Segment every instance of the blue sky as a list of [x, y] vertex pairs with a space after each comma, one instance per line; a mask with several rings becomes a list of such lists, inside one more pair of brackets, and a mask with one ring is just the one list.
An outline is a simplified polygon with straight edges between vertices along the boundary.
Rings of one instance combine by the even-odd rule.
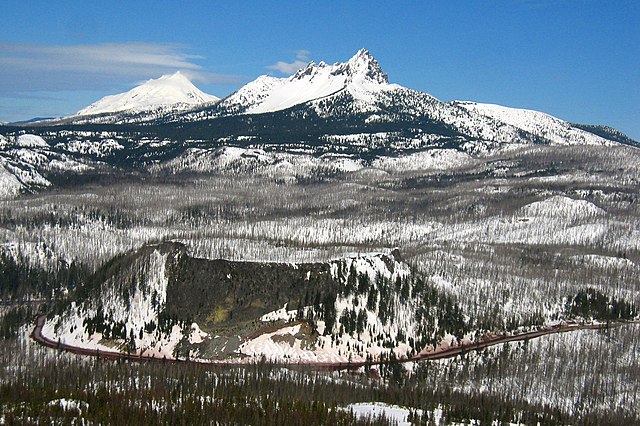
[[443, 100], [469, 100], [540, 110], [573, 122], [611, 125], [640, 141], [640, 1], [560, 0], [397, 1], [213, 1], [170, 2], [166, 1], [106, 2], [4, 0], [0, 30], [0, 121], [11, 121], [39, 116], [58, 116], [73, 113], [105, 95], [125, 91], [144, 80], [179, 70], [185, 71], [202, 90], [223, 97], [262, 74], [282, 76], [305, 61], [344, 62], [363, 46], [371, 51], [393, 82], [429, 93]]

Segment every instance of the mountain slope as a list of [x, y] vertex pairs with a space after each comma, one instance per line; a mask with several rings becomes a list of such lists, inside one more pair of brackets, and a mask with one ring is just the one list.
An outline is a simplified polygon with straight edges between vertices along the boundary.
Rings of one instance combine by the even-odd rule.
[[[150, 166], [158, 170], [175, 169], [172, 160], [195, 156], [193, 149], [208, 151], [228, 147], [306, 155], [321, 158], [326, 154], [346, 155], [355, 163], [376, 161], [385, 157], [411, 155], [422, 150], [452, 149], [472, 155], [486, 154], [508, 145], [607, 145], [633, 142], [617, 131], [601, 126], [575, 125], [540, 112], [467, 102], [443, 102], [428, 94], [390, 83], [376, 59], [364, 48], [346, 62], [329, 65], [322, 62], [309, 64], [288, 78], [260, 77], [219, 102], [207, 102], [208, 98], [179, 73], [148, 82], [124, 94], [106, 98], [81, 111], [93, 115], [79, 115], [55, 121], [35, 123], [0, 130], [4, 135], [15, 138], [26, 132], [41, 136], [57, 153], [71, 156], [77, 160], [98, 160], [111, 166], [141, 168]], [[195, 168], [208, 171], [216, 157], [210, 155]], [[34, 151], [42, 148], [23, 148]]]
[[50, 146], [42, 137], [30, 134], [23, 134], [16, 136], [8, 136], [0, 135], [0, 198], [10, 198], [22, 193], [34, 192], [52, 185], [51, 177], [68, 173], [75, 175], [92, 170], [93, 166], [91, 160], [75, 158]]
[[172, 75], [165, 75], [157, 79], [151, 79], [125, 93], [107, 96], [79, 111], [75, 116], [91, 115], [124, 111], [137, 112], [152, 109], [157, 107], [170, 105], [191, 106], [217, 102], [220, 98], [204, 93], [190, 82], [188, 78], [178, 71]]
[[[363, 49], [346, 62], [330, 65], [312, 62], [287, 79], [262, 76], [246, 85], [213, 107], [176, 114], [168, 120], [175, 123], [188, 122], [207, 122], [229, 116], [282, 113], [278, 116], [290, 114], [294, 120], [309, 122], [322, 121], [331, 121], [336, 129], [336, 134], [344, 133], [343, 126], [353, 129], [352, 133], [368, 133], [401, 129], [410, 133], [407, 137], [422, 146], [442, 141], [447, 144], [456, 139], [455, 145], [459, 147], [467, 143], [477, 145], [470, 150], [486, 150], [486, 144], [522, 143], [565, 144], [587, 143], [594, 144], [607, 144], [608, 140], [571, 126], [567, 123], [544, 114], [531, 111], [527, 114], [501, 113], [504, 109], [490, 110], [459, 102], [443, 102], [428, 94], [389, 83], [387, 77], [374, 57], [367, 50]], [[322, 123], [314, 123], [312, 127], [318, 129], [322, 127]]]
[[347, 62], [330, 65], [323, 62], [317, 64], [312, 62], [288, 78], [275, 78], [267, 76], [263, 76], [246, 85], [223, 101], [223, 106], [250, 114], [255, 114], [283, 110], [310, 101], [326, 97], [345, 90], [357, 99], [370, 100], [372, 94], [385, 90], [390, 90], [401, 87], [389, 84], [386, 76], [373, 56], [366, 49], [362, 49]]
[[640, 147], [640, 142], [637, 141], [627, 136], [627, 135], [616, 129], [608, 126], [598, 125], [594, 125], [571, 123], [571, 126], [591, 133], [611, 141], [617, 142], [631, 146]]
[[486, 104], [471, 102], [457, 102], [451, 103], [460, 106], [469, 111], [475, 112], [499, 121], [512, 125], [530, 133], [538, 135], [548, 140], [552, 143], [561, 145], [570, 144], [609, 145], [614, 144], [611, 140], [582, 129], [575, 126], [570, 123], [544, 113], [532, 110], [512, 108], [491, 104]]

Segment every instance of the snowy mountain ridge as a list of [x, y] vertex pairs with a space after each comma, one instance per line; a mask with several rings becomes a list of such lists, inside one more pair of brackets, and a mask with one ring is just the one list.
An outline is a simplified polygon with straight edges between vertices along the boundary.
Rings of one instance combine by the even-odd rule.
[[[255, 171], [280, 181], [293, 182], [327, 172], [347, 173], [381, 162], [388, 168], [441, 168], [455, 157], [453, 150], [463, 154], [450, 164], [458, 164], [465, 155], [470, 158], [518, 146], [543, 145], [586, 145], [609, 146], [620, 144], [640, 147], [639, 143], [616, 130], [603, 126], [573, 124], [538, 111], [461, 101], [444, 102], [426, 93], [390, 83], [376, 59], [363, 48], [346, 62], [331, 64], [312, 62], [286, 79], [263, 75], [222, 100], [201, 92], [181, 72], [151, 80], [125, 93], [106, 97], [80, 111], [78, 115], [57, 120], [1, 127], [0, 158], [5, 169], [24, 185], [17, 193], [15, 181], [9, 178], [7, 197], [49, 186], [48, 175], [127, 167], [174, 173], [216, 171], [243, 173]], [[242, 154], [220, 155], [224, 147], [243, 148]], [[427, 154], [441, 149], [445, 156]], [[96, 161], [109, 167], [94, 167]], [[386, 161], [395, 156], [401, 161]], [[254, 158], [255, 151], [265, 154]]]
[[262, 76], [244, 86], [239, 90], [223, 100], [222, 106], [248, 114], [255, 114], [278, 111], [303, 103], [324, 98], [345, 90], [352, 94], [356, 99], [371, 100], [371, 94], [386, 90], [392, 90], [401, 86], [388, 83], [388, 77], [382, 70], [375, 58], [365, 49], [361, 49], [348, 62], [329, 65], [324, 62], [316, 63], [312, 62], [288, 78], [278, 78], [267, 76]]
[[[404, 135], [400, 144], [391, 141], [387, 144], [415, 148], [443, 147], [478, 153], [506, 144], [609, 145], [618, 142], [635, 145], [634, 141], [614, 130], [601, 126], [575, 125], [541, 112], [472, 102], [442, 101], [426, 93], [390, 83], [377, 60], [364, 48], [344, 63], [311, 62], [289, 77], [281, 78], [264, 75], [250, 82], [222, 100], [199, 91], [181, 72], [149, 81], [123, 94], [108, 96], [81, 110], [77, 115], [59, 120], [37, 123], [38, 127], [53, 124], [137, 124], [166, 126], [182, 129], [176, 134], [185, 139], [217, 139], [242, 135], [250, 135], [259, 139], [265, 134], [267, 138], [286, 133], [294, 144], [311, 131], [316, 139], [344, 132], [364, 134], [386, 132]], [[259, 117], [260, 123], [254, 124]]]
[[80, 116], [127, 111], [133, 112], [154, 109], [162, 105], [169, 105], [179, 107], [207, 104], [219, 101], [217, 97], [205, 93], [198, 89], [182, 72], [178, 71], [171, 75], [164, 75], [157, 79], [151, 79], [127, 92], [114, 95], [106, 96], [78, 112], [75, 116]]
[[498, 105], [459, 101], [455, 101], [451, 103], [460, 106], [466, 110], [478, 113], [491, 118], [511, 125], [533, 134], [539, 135], [557, 145], [577, 144], [600, 145], [612, 145], [614, 142], [584, 130], [577, 128], [570, 123], [539, 111], [507, 107]]

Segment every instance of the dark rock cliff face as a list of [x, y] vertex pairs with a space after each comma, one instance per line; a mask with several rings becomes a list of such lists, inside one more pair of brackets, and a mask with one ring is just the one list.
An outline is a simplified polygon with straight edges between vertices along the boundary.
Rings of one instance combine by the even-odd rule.
[[282, 308], [286, 302], [290, 310], [314, 304], [327, 294], [337, 294], [338, 284], [331, 276], [329, 264], [312, 263], [308, 264], [299, 264], [244, 262], [200, 259], [181, 255], [171, 270], [167, 292], [167, 300], [166, 311], [169, 316], [180, 318], [188, 318], [205, 326], [225, 325], [254, 320], [267, 313]]
[[[412, 273], [410, 266], [398, 261], [399, 253], [358, 255], [321, 263], [273, 263], [199, 259], [190, 256], [186, 246], [177, 241], [147, 245], [114, 258], [92, 276], [84, 289], [76, 294], [76, 302], [51, 318], [53, 329], [48, 331], [51, 337], [62, 336], [84, 346], [88, 342], [103, 344], [123, 350], [179, 357], [200, 357], [206, 359], [225, 359], [263, 354], [279, 357], [297, 357], [302, 360], [317, 359], [314, 350], [325, 351], [322, 355], [346, 360], [346, 351], [362, 360], [373, 353], [387, 352], [397, 349], [406, 355], [422, 350], [427, 344], [436, 344], [448, 333], [460, 338], [470, 331], [461, 311], [454, 300]], [[268, 337], [252, 347], [251, 342], [277, 330], [291, 320], [297, 328], [294, 336], [286, 336], [286, 344], [280, 346], [282, 335]], [[263, 321], [261, 316], [276, 311], [279, 319]], [[280, 311], [285, 305], [289, 315]]]

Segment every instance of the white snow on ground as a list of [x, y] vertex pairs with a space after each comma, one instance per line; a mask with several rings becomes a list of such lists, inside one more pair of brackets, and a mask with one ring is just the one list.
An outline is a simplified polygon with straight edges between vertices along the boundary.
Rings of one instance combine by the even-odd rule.
[[36, 242], [21, 240], [11, 241], [13, 242], [0, 243], [0, 252], [11, 256], [17, 260], [24, 256], [29, 263], [31, 265], [47, 269], [51, 268], [59, 264], [59, 262], [65, 262], [70, 263], [69, 259], [61, 257], [55, 252], [45, 242]]
[[[94, 333], [90, 335], [84, 330], [84, 318], [78, 315], [74, 315], [67, 317], [62, 317], [57, 315], [46, 321], [41, 332], [42, 336], [53, 341], [58, 341], [63, 344], [67, 344], [81, 348], [102, 351], [111, 351], [116, 348], [100, 343], [103, 336], [99, 333]], [[77, 306], [73, 301], [69, 311], [76, 313]], [[59, 328], [55, 327], [58, 323], [62, 324]]]
[[475, 160], [467, 154], [456, 150], [446, 149], [436, 149], [416, 153], [398, 157], [382, 157], [373, 161], [372, 166], [389, 171], [400, 171], [423, 170], [429, 169], [434, 170], [445, 170], [473, 163]]
[[434, 227], [430, 234], [438, 241], [482, 242], [487, 243], [507, 243], [599, 246], [607, 243], [606, 248], [617, 251], [620, 246], [628, 250], [634, 250], [640, 247], [640, 232], [633, 220], [629, 221], [614, 220], [612, 215], [589, 201], [560, 196], [554, 196], [544, 200], [531, 203], [522, 207], [510, 215], [499, 215], [487, 217], [479, 221], [463, 223], [443, 224]]
[[485, 104], [470, 102], [456, 102], [454, 103], [466, 109], [503, 122], [540, 136], [556, 144], [564, 145], [579, 144], [602, 145], [614, 145], [613, 142], [591, 133], [574, 127], [569, 123], [544, 113], [531, 110], [512, 108], [491, 104]]
[[[158, 306], [163, 307], [166, 303], [166, 293], [168, 282], [165, 274], [165, 270], [167, 255], [162, 253], [155, 249], [148, 259], [148, 264], [144, 275], [145, 283], [137, 282], [130, 297], [126, 302], [117, 297], [107, 297], [103, 298], [103, 309], [105, 313], [112, 312], [114, 321], [123, 321], [128, 329], [133, 329], [137, 332], [139, 327], [143, 324], [153, 321], [157, 322]], [[130, 309], [123, 309], [123, 301], [125, 306], [129, 305]], [[147, 289], [142, 288], [148, 286]]]
[[49, 161], [49, 158], [43, 151], [30, 148], [17, 147], [6, 151], [15, 160], [20, 161], [33, 166], [46, 166]]
[[[320, 336], [325, 345], [317, 345], [313, 348], [304, 348], [303, 336], [299, 334], [302, 326], [298, 324], [293, 326], [285, 326], [274, 332], [263, 334], [242, 344], [237, 352], [243, 355], [250, 356], [257, 360], [264, 356], [268, 360], [280, 362], [323, 363], [334, 363], [338, 362], [345, 363], [351, 361], [364, 361], [363, 357], [350, 355], [346, 341], [338, 345], [331, 345], [331, 336]], [[322, 332], [324, 328], [324, 321], [318, 321], [318, 331]]]
[[67, 171], [71, 171], [77, 173], [81, 173], [92, 169], [92, 167], [88, 165], [78, 162], [67, 157], [63, 154], [62, 159], [52, 159], [50, 160], [47, 168], [51, 170]]
[[15, 175], [11, 173], [0, 163], [0, 198], [12, 198], [18, 195], [23, 187], [22, 183], [17, 179]]
[[150, 357], [172, 359], [174, 358], [174, 350], [176, 346], [183, 338], [183, 332], [179, 325], [174, 325], [171, 330], [168, 336], [161, 336], [158, 338], [152, 334], [145, 333], [142, 340], [135, 339], [140, 348], [139, 353], [145, 356]]
[[318, 158], [304, 154], [296, 154], [277, 152], [266, 152], [261, 149], [230, 147], [224, 147], [213, 149], [206, 149], [192, 148], [188, 149], [181, 155], [167, 162], [151, 167], [151, 171], [168, 171], [174, 173], [189, 171], [202, 173], [219, 172], [234, 174], [241, 173], [254, 173], [258, 175], [293, 183], [300, 177], [306, 177], [311, 175], [317, 170], [329, 172], [353, 172], [363, 168], [362, 160], [336, 155], [324, 155]]
[[[325, 321], [316, 321], [319, 337], [305, 348], [304, 340], [309, 337], [301, 333], [301, 325], [285, 325], [276, 331], [263, 334], [242, 344], [238, 353], [254, 357], [264, 356], [271, 360], [290, 362], [306, 362], [310, 363], [364, 361], [370, 356], [376, 359], [393, 351], [398, 358], [405, 357], [411, 348], [406, 342], [398, 342], [393, 349], [385, 348], [378, 337], [395, 338], [401, 330], [407, 337], [415, 337], [416, 327], [412, 303], [402, 303], [395, 294], [389, 302], [396, 313], [396, 320], [384, 324], [376, 313], [366, 309], [367, 295], [339, 295], [335, 302], [334, 306], [337, 320], [348, 312], [365, 312], [367, 326], [360, 334], [341, 332], [340, 322], [336, 321], [330, 334], [325, 336]], [[357, 276], [367, 275], [373, 287], [377, 286], [376, 279], [378, 275], [392, 281], [399, 277], [403, 277], [409, 275], [409, 268], [406, 264], [387, 258], [386, 263], [381, 254], [369, 254], [332, 261], [331, 266], [331, 273], [335, 280], [345, 279], [352, 267]], [[295, 311], [287, 311], [286, 306], [279, 310], [268, 313], [261, 319], [288, 320], [295, 318]]]
[[439, 275], [434, 275], [430, 277], [430, 281], [437, 287], [442, 290], [448, 293], [456, 294], [461, 290], [456, 287], [454, 283], [447, 279]]
[[628, 259], [617, 257], [598, 255], [583, 255], [579, 256], [572, 256], [571, 259], [579, 260], [593, 265], [602, 268], [627, 268], [627, 267], [631, 268], [635, 267], [635, 263]]
[[[209, 336], [194, 323], [183, 330], [179, 325], [174, 325], [168, 336], [144, 330], [145, 324], [152, 323], [158, 324], [158, 314], [166, 303], [167, 280], [165, 270], [168, 255], [154, 249], [146, 256], [131, 265], [133, 277], [143, 277], [132, 282], [132, 287], [128, 295], [124, 296], [114, 289], [119, 287], [107, 284], [102, 287], [101, 295], [92, 303], [81, 306], [72, 304], [66, 315], [48, 320], [43, 329], [43, 335], [52, 340], [79, 347], [98, 350], [115, 350], [124, 352], [128, 350], [127, 342], [121, 339], [105, 341], [100, 333], [87, 334], [84, 319], [95, 317], [99, 308], [112, 324], [122, 323], [127, 337], [133, 336], [135, 343], [135, 352], [150, 356], [172, 358], [176, 345], [186, 336], [192, 344], [200, 343]], [[335, 325], [332, 333], [339, 336], [334, 342], [330, 336], [322, 336], [311, 342], [307, 332], [301, 332], [301, 324], [284, 326], [273, 332], [261, 335], [242, 344], [237, 353], [254, 357], [265, 356], [271, 360], [297, 362], [343, 362], [364, 360], [366, 355], [377, 357], [392, 350], [384, 347], [376, 338], [379, 334], [396, 336], [401, 328], [409, 337], [415, 334], [411, 312], [412, 306], [404, 306], [394, 298], [394, 308], [398, 313], [398, 321], [382, 325], [375, 312], [367, 312], [367, 324], [374, 324], [376, 332], [369, 329], [358, 335], [340, 332], [339, 324]], [[331, 271], [335, 278], [342, 274], [341, 280], [347, 279], [344, 274], [354, 268], [358, 276], [367, 275], [373, 284], [379, 275], [391, 280], [409, 273], [408, 265], [395, 261], [380, 254], [369, 254], [333, 261]], [[363, 296], [352, 295], [337, 298], [335, 305], [337, 319], [348, 310], [358, 309], [366, 304]], [[288, 311], [285, 306], [262, 317], [264, 321], [292, 320], [297, 311]], [[394, 351], [398, 357], [406, 356], [409, 346], [405, 343], [398, 343]], [[318, 331], [324, 332], [324, 322], [318, 321]]]
[[36, 135], [28, 134], [24, 134], [17, 137], [16, 146], [22, 148], [49, 148], [48, 143], [41, 137]]
[[219, 151], [219, 156], [218, 158], [220, 166], [226, 166], [241, 158], [253, 159], [259, 162], [268, 162], [268, 154], [264, 150], [258, 149], [248, 149], [236, 147], [222, 147]]
[[81, 413], [89, 409], [89, 404], [85, 401], [62, 398], [60, 399], [51, 400], [48, 404], [49, 407], [58, 406], [65, 411], [77, 411]]
[[[92, 300], [93, 303], [80, 307], [73, 303], [65, 316], [57, 316], [47, 321], [42, 331], [43, 336], [55, 341], [87, 349], [126, 351], [125, 342], [120, 339], [106, 343], [101, 333], [88, 334], [84, 325], [85, 319], [94, 317], [100, 308], [105, 317], [109, 317], [111, 323], [124, 323], [127, 337], [134, 336], [136, 352], [149, 356], [172, 358], [175, 347], [184, 336], [183, 331], [179, 325], [173, 326], [169, 335], [161, 335], [144, 331], [140, 335], [140, 330], [148, 323], [158, 324], [158, 314], [166, 304], [166, 291], [168, 283], [165, 273], [165, 268], [168, 254], [162, 254], [156, 249], [148, 257], [143, 259], [140, 267], [146, 270], [142, 274], [144, 281], [136, 280], [130, 294], [126, 299], [109, 285], [104, 285], [100, 297]], [[195, 343], [207, 337], [207, 333], [202, 332], [195, 322], [191, 327], [189, 338]]]
[[[47, 187], [52, 184], [41, 174], [50, 171], [70, 171], [78, 173], [91, 169], [93, 167], [75, 160], [64, 154], [51, 151], [47, 142], [40, 136], [29, 134], [24, 134], [16, 137], [7, 138], [3, 136], [0, 140], [0, 147], [2, 151], [0, 158], [0, 197], [16, 196], [16, 180], [20, 185], [20, 189], [34, 187]], [[13, 175], [12, 179], [9, 175]]]
[[114, 152], [125, 148], [114, 139], [103, 139], [101, 140], [90, 141], [84, 140], [76, 140], [57, 144], [55, 147], [59, 149], [63, 149], [68, 152], [78, 153], [85, 155], [91, 155], [99, 157], [102, 157], [113, 154]]
[[347, 172], [352, 172], [360, 170], [364, 167], [362, 160], [349, 157], [332, 154], [324, 154], [319, 158], [328, 163], [340, 171]]
[[[338, 337], [334, 343], [331, 336], [320, 336], [318, 345], [323, 348], [328, 348], [350, 357], [354, 361], [361, 361], [366, 360], [366, 354], [370, 355], [375, 359], [379, 358], [382, 353], [389, 354], [391, 350], [383, 347], [382, 343], [376, 339], [378, 335], [389, 336], [396, 336], [400, 330], [408, 337], [414, 337], [416, 333], [413, 313], [411, 303], [401, 303], [396, 293], [388, 303], [392, 304], [396, 313], [396, 320], [388, 323], [383, 323], [377, 314], [366, 309], [366, 296], [339, 296], [335, 302], [336, 318], [340, 319], [345, 312], [365, 310], [367, 328], [360, 334], [351, 335], [346, 333], [340, 333], [340, 326], [337, 321], [332, 331]], [[358, 275], [368, 275], [372, 286], [376, 286], [376, 274], [393, 281], [398, 277], [407, 276], [410, 271], [408, 265], [394, 261], [391, 270], [380, 256], [362, 256], [348, 259], [345, 268], [347, 272], [353, 267]], [[405, 357], [410, 348], [408, 344], [399, 342], [392, 350], [398, 358]], [[333, 277], [337, 277], [338, 269], [335, 263], [332, 268]]]
[[387, 132], [377, 132], [375, 133], [361, 133], [349, 134], [329, 135], [323, 136], [323, 139], [329, 142], [336, 143], [344, 143], [357, 144], [359, 143], [363, 145], [374, 142], [383, 142], [389, 139], [395, 133]]
[[279, 359], [288, 358], [301, 360], [306, 359], [313, 359], [317, 355], [312, 351], [301, 349], [302, 340], [295, 337], [300, 332], [301, 324], [284, 327], [274, 332], [263, 334], [241, 345], [239, 352], [245, 355], [254, 356], [260, 356], [264, 355], [269, 359]]
[[545, 200], [531, 203], [521, 208], [518, 212], [523, 216], [532, 216], [548, 218], [549, 217], [559, 217], [575, 219], [585, 219], [591, 217], [607, 214], [604, 210], [585, 200], [578, 200], [563, 196], [555, 196]]
[[266, 322], [270, 322], [282, 320], [283, 321], [289, 321], [297, 316], [297, 310], [293, 310], [289, 311], [287, 309], [287, 303], [281, 309], [267, 313], [260, 318], [261, 321]]
[[201, 330], [198, 324], [194, 322], [191, 326], [191, 333], [189, 337], [189, 342], [192, 344], [196, 344], [201, 343], [203, 342], [205, 337], [209, 336], [209, 334]]
[[[430, 420], [429, 424], [440, 426], [476, 425], [485, 424], [472, 418], [469, 422], [461, 423], [446, 421], [443, 417], [444, 413], [442, 407], [427, 411], [394, 405], [381, 402], [362, 402], [348, 405], [341, 410], [347, 411], [351, 411], [360, 419], [374, 418], [378, 416], [384, 415], [387, 420], [400, 426], [409, 426], [412, 424], [408, 418], [411, 411], [421, 416]], [[507, 423], [501, 423], [496, 420], [491, 423], [492, 426], [498, 426]], [[519, 426], [516, 424], [512, 423], [508, 423], [509, 426]]]
[[[47, 187], [52, 184], [37, 171], [31, 167], [30, 163], [24, 164], [20, 164], [20, 167], [6, 161], [0, 157], [0, 162], [7, 171], [12, 174], [24, 185], [31, 185], [43, 187]], [[15, 155], [15, 152], [10, 153]]]
[[[346, 411], [351, 411], [360, 419], [372, 418], [383, 415], [391, 422], [397, 422], [397, 426], [410, 426], [411, 422], [407, 421], [410, 411], [408, 408], [401, 407], [396, 405], [392, 405], [380, 402], [364, 402], [362, 403], [356, 403], [347, 405], [344, 409]], [[423, 410], [411, 410], [421, 415], [423, 414]], [[435, 424], [439, 424], [439, 420]]]

